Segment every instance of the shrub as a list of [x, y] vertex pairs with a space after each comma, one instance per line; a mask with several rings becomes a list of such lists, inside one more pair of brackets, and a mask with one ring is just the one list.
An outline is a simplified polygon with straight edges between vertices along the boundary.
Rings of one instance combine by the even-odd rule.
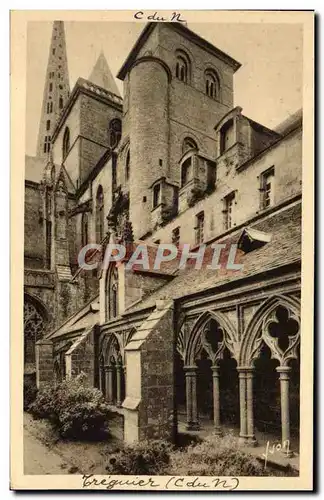
[[237, 441], [234, 437], [230, 436], [222, 438], [214, 436], [209, 436], [203, 442], [195, 445], [191, 445], [184, 451], [177, 451], [171, 455], [170, 465], [167, 474], [188, 475], [195, 475], [200, 476], [204, 475], [221, 476], [258, 476], [269, 475], [269, 471], [265, 470], [261, 462], [251, 455], [238, 448]]
[[106, 431], [106, 424], [108, 413], [108, 408], [105, 403], [103, 395], [99, 390], [85, 385], [85, 377], [83, 373], [76, 377], [62, 382], [55, 387], [46, 387], [39, 392], [34, 403], [31, 405], [30, 410], [35, 418], [47, 418], [52, 421], [62, 437], [73, 439], [100, 439]]
[[133, 475], [152, 475], [150, 474], [159, 475], [163, 474], [170, 460], [170, 454], [173, 448], [172, 445], [164, 441], [142, 441], [131, 446], [126, 446], [111, 456], [106, 467], [106, 471], [110, 474]]
[[64, 437], [68, 437], [74, 439], [84, 438], [91, 439], [98, 439], [102, 436], [106, 429], [106, 423], [109, 411], [102, 394], [98, 389], [84, 385], [84, 376], [82, 375], [73, 379], [67, 380], [61, 383], [56, 390], [55, 399], [55, 403], [59, 409], [58, 414], [58, 425], [60, 434]]
[[33, 416], [33, 417], [39, 419], [46, 418], [54, 421], [56, 413], [56, 409], [54, 404], [55, 388], [48, 385], [38, 391], [36, 398], [32, 404], [30, 405], [29, 410]]
[[23, 399], [24, 411], [28, 411], [30, 406], [34, 401], [36, 397], [37, 393], [37, 387], [35, 381], [35, 380], [28, 378], [24, 378], [23, 397]]

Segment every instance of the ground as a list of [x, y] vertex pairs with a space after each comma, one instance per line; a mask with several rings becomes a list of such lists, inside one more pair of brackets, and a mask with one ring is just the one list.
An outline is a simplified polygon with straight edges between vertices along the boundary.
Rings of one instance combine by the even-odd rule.
[[34, 420], [30, 414], [24, 413], [24, 470], [25, 474], [80, 474], [86, 473], [101, 474], [105, 474], [105, 466], [109, 453], [119, 447], [119, 442], [111, 437], [108, 442], [101, 442], [97, 443], [89, 442], [76, 442], [66, 441], [59, 439], [53, 430], [50, 423], [45, 420]]
[[[25, 474], [59, 474], [107, 474], [105, 468], [111, 454], [116, 450], [123, 446], [121, 442], [114, 438], [109, 437], [109, 441], [99, 442], [73, 442], [60, 439], [47, 420], [34, 420], [30, 414], [24, 413], [24, 470]], [[298, 470], [299, 455], [295, 454], [292, 458], [288, 459], [280, 452], [273, 452], [270, 447], [267, 458], [268, 462], [267, 467], [273, 471], [274, 475], [286, 475], [284, 471], [289, 463], [293, 469]], [[245, 448], [245, 451], [259, 458], [266, 452], [265, 446], [258, 446], [254, 448]], [[191, 432], [190, 434], [204, 437], [204, 432]], [[182, 435], [188, 434], [182, 428]], [[273, 439], [269, 441], [273, 444]]]

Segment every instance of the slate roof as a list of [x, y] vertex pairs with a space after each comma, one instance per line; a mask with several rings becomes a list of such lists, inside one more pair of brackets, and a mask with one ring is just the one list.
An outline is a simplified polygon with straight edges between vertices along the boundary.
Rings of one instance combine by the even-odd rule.
[[117, 96], [121, 96], [119, 91], [115, 80], [111, 72], [103, 52], [101, 52], [97, 61], [88, 79], [91, 82], [117, 95]]
[[94, 297], [94, 298], [78, 311], [67, 319], [59, 328], [49, 333], [46, 337], [52, 340], [62, 336], [63, 335], [75, 332], [84, 331], [92, 327], [99, 322], [99, 296]]
[[[188, 269], [182, 271], [172, 280], [132, 307], [128, 308], [124, 313], [127, 314], [147, 308], [154, 307], [157, 300], [168, 298], [176, 299], [230, 282], [235, 282], [250, 276], [275, 269], [278, 267], [293, 263], [298, 263], [301, 258], [301, 203], [299, 202], [293, 206], [278, 211], [267, 218], [247, 226], [258, 230], [271, 233], [271, 241], [260, 248], [248, 253], [238, 252], [239, 258], [238, 262], [243, 263], [243, 269], [238, 271], [232, 271], [224, 269], [217, 270], [204, 268], [200, 270]], [[217, 243], [237, 243], [242, 232], [241, 228], [229, 237], [218, 240]]]

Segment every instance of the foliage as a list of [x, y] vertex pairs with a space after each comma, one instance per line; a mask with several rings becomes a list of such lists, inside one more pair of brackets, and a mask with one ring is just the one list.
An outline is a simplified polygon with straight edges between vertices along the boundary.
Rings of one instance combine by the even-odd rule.
[[55, 418], [56, 409], [54, 403], [55, 392], [55, 388], [49, 385], [42, 388], [37, 394], [36, 398], [33, 403], [29, 406], [29, 410], [32, 415], [37, 419], [46, 418], [52, 420]]
[[[224, 437], [210, 436], [202, 440], [177, 443], [177, 448], [165, 441], [146, 441], [127, 446], [117, 451], [110, 456], [106, 468], [107, 474], [136, 475], [170, 475], [193, 476], [268, 476], [274, 474], [270, 468], [264, 469], [264, 464], [255, 457], [245, 452], [238, 446], [237, 439], [231, 435]], [[281, 473], [276, 471], [276, 475], [296, 475], [292, 469]]]
[[168, 469], [168, 474], [187, 475], [238, 476], [258, 476], [269, 475], [269, 471], [265, 470], [261, 462], [251, 455], [238, 448], [237, 439], [232, 436], [223, 437], [209, 436], [200, 443], [191, 445], [184, 451], [177, 451], [171, 455], [170, 465]]
[[172, 450], [172, 445], [164, 441], [143, 441], [130, 446], [126, 446], [111, 456], [106, 467], [106, 471], [110, 474], [133, 475], [138, 475], [153, 474], [158, 475], [163, 474], [170, 460], [170, 454]]
[[24, 412], [25, 411], [27, 411], [36, 398], [37, 392], [37, 387], [34, 379], [28, 378], [24, 378], [23, 397]]
[[106, 430], [106, 425], [108, 412], [108, 408], [100, 391], [85, 384], [85, 375], [81, 374], [76, 377], [63, 381], [55, 387], [46, 387], [39, 392], [34, 403], [31, 405], [30, 410], [35, 418], [46, 418], [50, 419], [58, 430], [62, 437], [73, 439], [101, 439]]

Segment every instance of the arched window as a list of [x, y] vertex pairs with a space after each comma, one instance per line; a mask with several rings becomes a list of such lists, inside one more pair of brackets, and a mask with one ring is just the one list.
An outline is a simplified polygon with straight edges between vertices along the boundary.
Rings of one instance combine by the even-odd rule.
[[205, 91], [206, 95], [214, 99], [219, 99], [219, 91], [220, 89], [218, 76], [216, 74], [213, 70], [207, 70], [205, 73]]
[[97, 190], [96, 201], [96, 239], [97, 243], [99, 243], [103, 240], [104, 236], [104, 198], [103, 189], [101, 185], [100, 184]]
[[122, 128], [121, 120], [117, 118], [112, 120], [111, 120], [109, 124], [109, 145], [112, 149], [116, 147], [119, 143], [121, 138]]
[[126, 181], [130, 180], [129, 179], [130, 171], [130, 149], [128, 149], [126, 157], [125, 173]]
[[189, 137], [188, 137], [184, 139], [182, 147], [182, 155], [183, 155], [188, 151], [194, 149], [198, 150], [198, 147], [195, 141]]
[[63, 160], [64, 160], [68, 153], [70, 148], [70, 131], [68, 127], [66, 127], [65, 130], [63, 138], [63, 143], [62, 152]]
[[45, 314], [41, 307], [39, 306], [26, 296], [24, 298], [24, 365], [35, 365], [35, 343], [43, 337], [46, 321]]
[[47, 120], [46, 125], [46, 129], [47, 131], [50, 130], [50, 120]]
[[62, 96], [60, 96], [59, 101], [59, 109], [63, 109], [63, 100]]
[[113, 334], [109, 334], [111, 335], [108, 341], [104, 357], [105, 366], [106, 370], [107, 384], [105, 384], [105, 389], [104, 393], [108, 404], [115, 405], [120, 408], [125, 397], [125, 383], [124, 364], [122, 352], [117, 337]]
[[106, 291], [106, 319], [109, 320], [118, 316], [119, 311], [118, 302], [118, 271], [115, 265], [112, 265], [107, 274]]
[[191, 75], [191, 69], [190, 60], [186, 53], [183, 51], [179, 50], [178, 52], [177, 50], [176, 66], [175, 70], [176, 78], [181, 81], [185, 83], [190, 83]]
[[89, 227], [88, 226], [88, 216], [87, 212], [82, 214], [81, 227], [82, 245], [83, 247], [87, 245], [88, 243], [89, 238], [88, 231]]

